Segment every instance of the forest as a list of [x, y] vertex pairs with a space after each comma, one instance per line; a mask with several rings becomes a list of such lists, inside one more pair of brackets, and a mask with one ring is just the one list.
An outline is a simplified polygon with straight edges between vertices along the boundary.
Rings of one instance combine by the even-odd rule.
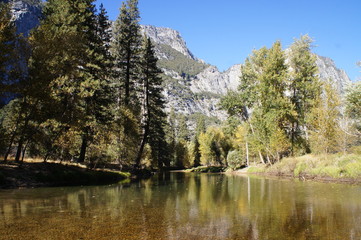
[[[44, 5], [42, 23], [26, 37], [17, 34], [13, 23], [9, 5], [5, 3], [0, 4], [0, 81], [0, 154], [5, 162], [12, 160], [20, 162], [27, 158], [68, 161], [82, 163], [91, 168], [101, 167], [110, 164], [116, 165], [121, 169], [180, 169], [204, 166], [215, 166], [233, 170], [258, 164], [271, 167], [288, 159], [303, 156], [332, 156], [348, 156], [341, 162], [334, 160], [338, 165], [335, 176], [359, 169], [354, 173], [349, 173], [350, 177], [361, 176], [361, 83], [354, 83], [343, 95], [335, 88], [332, 79], [324, 83], [319, 79], [315, 56], [312, 52], [312, 38], [306, 35], [296, 39], [289, 49], [283, 50], [281, 42], [277, 41], [269, 48], [264, 47], [253, 51], [242, 66], [238, 90], [229, 93], [220, 100], [219, 107], [228, 113], [228, 120], [221, 123], [209, 125], [202, 114], [197, 115], [196, 126], [190, 126], [186, 116], [177, 114], [175, 109], [165, 111], [166, 99], [163, 95], [164, 77], [154, 50], [154, 43], [140, 32], [138, 0], [127, 0], [122, 4], [118, 18], [112, 25], [103, 6], [97, 9], [93, 0], [76, 0], [71, 1], [49, 0]], [[292, 171], [299, 173], [307, 168], [309, 163], [293, 161]], [[311, 165], [324, 164], [315, 160]], [[330, 160], [336, 157], [322, 157]]]

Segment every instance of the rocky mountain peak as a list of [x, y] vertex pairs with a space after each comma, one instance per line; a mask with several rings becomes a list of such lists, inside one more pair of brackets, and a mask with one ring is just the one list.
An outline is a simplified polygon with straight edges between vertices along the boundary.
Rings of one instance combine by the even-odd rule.
[[318, 55], [316, 55], [316, 63], [318, 67], [320, 79], [324, 81], [330, 81], [340, 94], [343, 95], [345, 92], [345, 90], [352, 82], [344, 70], [337, 68], [333, 60], [327, 57], [323, 57]]
[[181, 36], [179, 32], [170, 28], [161, 27], [157, 27], [149, 25], [141, 25], [141, 29], [151, 40], [157, 44], [162, 44], [167, 45], [171, 47], [181, 53], [190, 59], [197, 60], [187, 47], [186, 43], [182, 37]]

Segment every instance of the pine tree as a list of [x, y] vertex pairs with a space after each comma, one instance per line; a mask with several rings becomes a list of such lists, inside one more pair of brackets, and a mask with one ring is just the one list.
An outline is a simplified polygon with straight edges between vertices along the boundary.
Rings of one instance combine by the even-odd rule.
[[[113, 29], [113, 39], [111, 43], [111, 52], [114, 59], [115, 73], [113, 76], [116, 89], [116, 100], [118, 104], [118, 112], [116, 116], [118, 123], [118, 127], [122, 131], [118, 131], [119, 157], [118, 161], [121, 162], [131, 159], [132, 161], [137, 160], [137, 156], [139, 151], [138, 145], [139, 137], [139, 129], [131, 129], [140, 125], [140, 111], [139, 88], [141, 79], [140, 76], [140, 59], [142, 44], [142, 39], [140, 34], [138, 0], [127, 0], [126, 3], [123, 3], [118, 18], [115, 22]], [[139, 167], [136, 162], [136, 167]]]
[[140, 51], [142, 43], [140, 32], [139, 19], [140, 19], [137, 0], [127, 0], [127, 2], [122, 4], [118, 18], [115, 22], [113, 32], [112, 51], [117, 70], [116, 76], [116, 83], [118, 87], [118, 98], [121, 104], [133, 109], [137, 107], [138, 101], [136, 90], [137, 83], [139, 80], [139, 71]]
[[97, 16], [93, 5], [92, 14], [87, 21], [90, 30], [88, 39], [89, 49], [92, 53], [89, 62], [93, 64], [94, 67], [91, 71], [98, 86], [94, 90], [93, 95], [85, 99], [85, 107], [86, 117], [83, 132], [81, 149], [78, 162], [84, 162], [86, 155], [87, 147], [92, 140], [92, 136], [96, 135], [96, 132], [99, 131], [98, 125], [107, 125], [112, 122], [114, 113], [113, 106], [114, 97], [111, 79], [113, 64], [110, 53], [110, 49], [109, 45], [111, 37], [109, 30], [110, 30], [110, 23], [103, 5], [100, 6], [100, 12]]
[[200, 115], [197, 120], [196, 130], [196, 134], [193, 141], [194, 144], [193, 153], [194, 158], [193, 163], [193, 167], [197, 167], [200, 166], [201, 162], [201, 157], [200, 148], [199, 137], [201, 133], [205, 133], [206, 132], [205, 117], [202, 115]]
[[50, 0], [46, 5], [44, 11], [44, 17], [38, 29], [34, 31], [31, 37], [31, 43], [33, 47], [33, 52], [30, 67], [30, 74], [34, 91], [32, 95], [35, 99], [41, 103], [42, 108], [48, 111], [44, 116], [45, 118], [41, 120], [46, 122], [49, 118], [55, 120], [60, 123], [59, 132], [54, 134], [58, 138], [62, 133], [71, 128], [81, 133], [82, 141], [80, 148], [79, 162], [84, 161], [89, 140], [88, 137], [93, 126], [96, 118], [93, 111], [92, 100], [96, 92], [100, 91], [101, 87], [101, 81], [99, 78], [101, 68], [100, 63], [104, 58], [98, 48], [101, 44], [97, 35], [95, 8], [91, 0], [66, 1], [54, 0]]
[[163, 168], [163, 160], [160, 159], [165, 152], [160, 148], [164, 145], [165, 139], [164, 127], [165, 121], [164, 104], [165, 104], [162, 92], [162, 79], [160, 75], [162, 71], [157, 66], [158, 59], [155, 57], [155, 53], [150, 38], [145, 37], [143, 44], [142, 53], [140, 61], [140, 69], [141, 83], [143, 88], [141, 96], [142, 96], [142, 134], [141, 141], [136, 161], [136, 165], [139, 167], [144, 148], [147, 142], [151, 147], [153, 156], [158, 162], [158, 166]]
[[180, 140], [189, 141], [190, 139], [190, 135], [189, 130], [187, 124], [187, 119], [185, 115], [183, 114], [181, 114], [179, 118], [179, 120], [177, 126], [177, 140], [180, 141]]

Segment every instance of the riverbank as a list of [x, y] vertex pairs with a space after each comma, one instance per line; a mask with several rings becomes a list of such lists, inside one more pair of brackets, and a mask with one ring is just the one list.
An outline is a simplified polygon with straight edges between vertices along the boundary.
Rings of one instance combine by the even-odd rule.
[[[253, 165], [248, 168], [247, 171], [243, 170], [238, 174], [244, 174], [244, 173], [270, 176], [274, 176], [286, 178], [298, 178], [302, 180], [312, 180], [326, 182], [353, 183], [361, 183], [361, 154], [355, 153], [350, 154], [330, 154], [314, 155], [310, 154], [299, 157], [285, 158], [271, 166], [267, 165]], [[238, 171], [234, 172], [237, 174]]]
[[358, 150], [353, 153], [343, 154], [340, 153], [336, 154], [329, 154], [313, 155], [311, 154], [298, 157], [289, 158], [285, 158], [278, 162], [272, 165], [256, 164], [251, 165], [250, 167], [234, 170], [222, 167], [210, 166], [202, 166], [184, 170], [182, 172], [214, 173], [222, 173], [234, 175], [245, 175], [249, 174], [272, 177], [306, 180], [310, 180], [324, 182], [331, 182], [355, 184], [361, 184], [361, 154]]
[[23, 188], [45, 187], [52, 186], [64, 186], [97, 185], [116, 183], [131, 177], [130, 173], [116, 171], [98, 170], [93, 170], [89, 169], [84, 166], [77, 164], [54, 162], [49, 162], [31, 161], [27, 160], [22, 163], [17, 163], [13, 161], [4, 162], [0, 162], [0, 189]]

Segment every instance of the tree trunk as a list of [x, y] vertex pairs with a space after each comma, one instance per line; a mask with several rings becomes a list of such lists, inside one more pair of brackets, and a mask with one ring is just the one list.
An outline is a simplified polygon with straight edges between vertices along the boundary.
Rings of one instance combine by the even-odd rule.
[[24, 149], [23, 147], [21, 162], [25, 161], [24, 160], [25, 155], [26, 151], [27, 148], [30, 141], [26, 141], [28, 142], [26, 143]]
[[246, 163], [248, 167], [249, 165], [249, 148], [247, 140], [246, 142]]
[[[258, 152], [260, 159], [263, 164], [265, 164], [265, 163], [264, 159], [260, 150], [258, 150]], [[254, 128], [253, 130], [253, 126], [247, 119], [248, 124], [249, 123], [251, 130], [252, 134], [255, 135]]]
[[127, 54], [126, 74], [125, 79], [125, 98], [124, 100], [125, 106], [129, 106], [130, 98], [130, 68], [131, 68], [130, 64], [131, 60], [130, 49], [128, 49]]
[[141, 160], [144, 150], [145, 145], [147, 140], [148, 134], [148, 127], [149, 129], [148, 125], [147, 125], [142, 138], [138, 153], [136, 158], [135, 165], [136, 163], [136, 168], [139, 168], [140, 166]]
[[20, 160], [22, 149], [23, 144], [24, 140], [23, 141], [23, 136], [21, 136], [20, 140], [19, 140], [16, 154], [15, 158], [15, 162], [19, 162]]
[[12, 147], [13, 141], [14, 143], [15, 135], [16, 131], [15, 130], [11, 137], [9, 144], [9, 145], [6, 152], [4, 156], [4, 162], [6, 162], [10, 153]]
[[81, 163], [85, 162], [86, 150], [87, 149], [88, 135], [87, 137], [88, 134], [86, 129], [82, 137], [82, 142], [81, 146], [80, 153], [78, 160], [79, 163]]
[[142, 157], [145, 145], [146, 144], [149, 133], [150, 115], [149, 96], [149, 85], [147, 76], [144, 80], [143, 91], [144, 96], [143, 105], [142, 107], [144, 128], [143, 135], [138, 153], [136, 159], [135, 164], [136, 168], [140, 168], [141, 158]]
[[28, 122], [29, 124], [31, 114], [29, 114], [27, 118], [25, 120], [24, 126], [22, 132], [21, 130], [21, 134], [18, 144], [18, 146], [15, 158], [16, 163], [17, 162], [21, 161], [20, 160], [23, 144], [25, 140], [25, 132], [28, 126]]
[[22, 107], [19, 113], [18, 119], [17, 119], [16, 123], [15, 128], [11, 136], [11, 138], [9, 142], [9, 145], [6, 152], [4, 156], [4, 162], [6, 162], [11, 151], [11, 149], [15, 139], [16, 133], [18, 129], [20, 122], [21, 118], [21, 114], [23, 110], [23, 107]]

